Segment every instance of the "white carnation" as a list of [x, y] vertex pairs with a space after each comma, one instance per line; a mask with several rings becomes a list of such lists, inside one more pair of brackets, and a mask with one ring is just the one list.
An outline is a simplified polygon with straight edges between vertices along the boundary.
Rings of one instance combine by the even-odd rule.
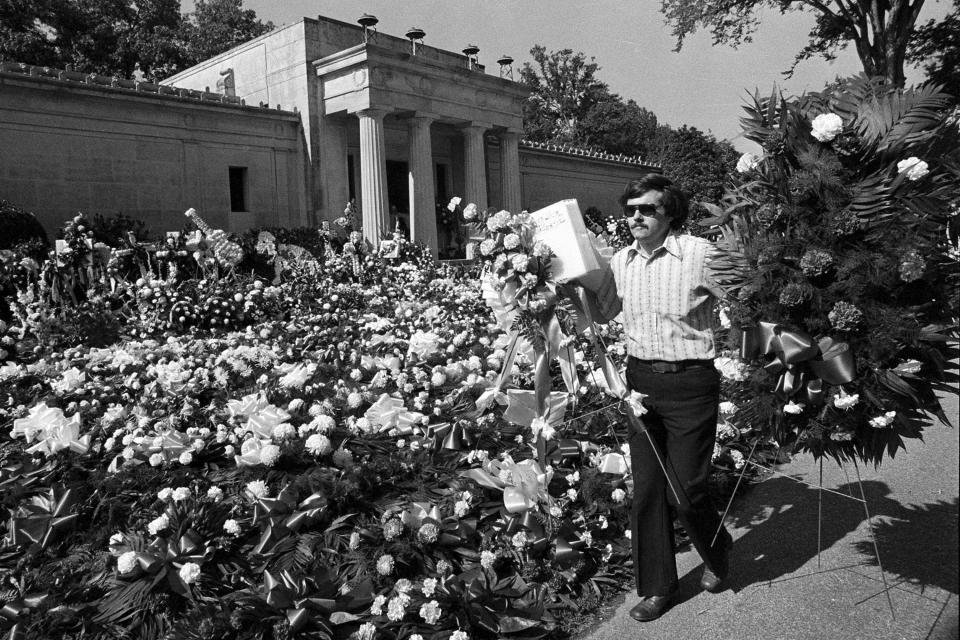
[[834, 113], [819, 114], [812, 122], [812, 129], [811, 133], [818, 141], [825, 142], [830, 142], [843, 131], [843, 122], [841, 117]]

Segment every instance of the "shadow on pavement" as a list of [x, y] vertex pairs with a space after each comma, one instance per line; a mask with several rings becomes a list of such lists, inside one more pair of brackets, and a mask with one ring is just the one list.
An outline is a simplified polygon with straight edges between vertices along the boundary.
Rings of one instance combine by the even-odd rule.
[[[728, 583], [735, 592], [754, 584], [774, 581], [791, 576], [818, 556], [818, 489], [788, 478], [776, 477], [752, 488], [750, 498], [741, 503], [728, 517], [728, 526], [747, 529], [747, 533], [737, 538], [731, 553], [731, 575]], [[860, 526], [867, 519], [862, 503], [824, 490], [822, 494], [822, 519], [820, 531], [820, 549], [823, 553]], [[906, 514], [905, 506], [887, 497], [891, 491], [885, 483], [869, 480], [863, 482], [863, 489], [872, 515]], [[897, 566], [903, 566], [915, 561], [906, 556], [922, 556], [930, 546], [922, 544], [922, 537], [903, 542], [889, 538], [886, 543], [878, 539], [883, 564], [886, 569], [888, 560], [898, 556], [902, 561]], [[830, 571], [853, 565], [875, 563], [872, 545], [868, 540], [863, 548], [857, 545], [858, 556], [837, 564], [835, 560], [824, 563], [819, 571]], [[840, 493], [860, 498], [860, 490], [856, 483], [848, 483], [832, 489]], [[947, 571], [941, 571], [936, 577], [946, 576]], [[875, 526], [882, 522], [875, 518]]]
[[[933, 586], [958, 595], [958, 572], [960, 565], [958, 557], [958, 501], [955, 497], [952, 502], [940, 501], [918, 505], [896, 505], [896, 509], [883, 511], [883, 517], [874, 519], [874, 531], [881, 554], [881, 562], [885, 571], [891, 573], [912, 584], [923, 587]], [[865, 556], [869, 563], [876, 565], [872, 543], [868, 540], [856, 542], [856, 549]]]

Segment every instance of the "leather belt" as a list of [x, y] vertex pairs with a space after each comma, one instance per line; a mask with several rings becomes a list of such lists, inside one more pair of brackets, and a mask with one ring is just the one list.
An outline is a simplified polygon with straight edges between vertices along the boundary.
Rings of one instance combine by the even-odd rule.
[[668, 373], [677, 373], [693, 369], [710, 368], [714, 367], [713, 360], [709, 359], [697, 359], [674, 361], [640, 360], [633, 357], [633, 361], [642, 368], [659, 374]]

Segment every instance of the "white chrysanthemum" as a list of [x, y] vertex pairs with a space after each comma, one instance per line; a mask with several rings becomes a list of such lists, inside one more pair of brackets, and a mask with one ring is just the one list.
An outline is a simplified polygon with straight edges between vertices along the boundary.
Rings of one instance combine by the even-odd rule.
[[246, 491], [255, 499], [265, 498], [269, 496], [269, 488], [265, 481], [261, 480], [253, 480], [255, 481], [248, 482], [246, 486]]
[[191, 562], [187, 562], [179, 569], [179, 575], [182, 581], [186, 584], [192, 584], [196, 582], [200, 576], [201, 570], [198, 564]]
[[169, 518], [166, 513], [161, 515], [149, 523], [148, 524], [148, 531], [151, 535], [155, 535], [169, 526]]
[[419, 615], [423, 618], [425, 622], [432, 625], [436, 624], [442, 615], [442, 611], [437, 600], [431, 600], [430, 602], [422, 605], [419, 611]]
[[466, 632], [461, 630], [458, 630], [453, 632], [449, 638], [449, 640], [469, 640], [469, 636]]
[[321, 414], [316, 416], [311, 422], [316, 432], [321, 433], [326, 433], [334, 429], [336, 425], [334, 418], [328, 415]]
[[157, 495], [157, 499], [165, 502], [171, 499], [173, 492], [172, 488], [167, 487], [158, 491]]
[[306, 450], [312, 454], [317, 456], [324, 455], [332, 450], [332, 447], [329, 438], [322, 434], [316, 433], [307, 438], [304, 445]]
[[833, 400], [834, 405], [837, 409], [846, 410], [850, 409], [859, 403], [859, 394], [847, 394], [841, 389], [838, 395], [835, 396]]
[[896, 411], [889, 411], [881, 415], [870, 419], [869, 423], [871, 427], [878, 428], [885, 428], [890, 426], [893, 422], [896, 415]]
[[454, 508], [454, 514], [457, 518], [461, 518], [465, 516], [468, 512], [470, 508], [470, 503], [466, 501], [460, 500], [455, 503]]
[[211, 486], [208, 490], [206, 496], [215, 502], [220, 502], [223, 498], [224, 492], [219, 487], [215, 486]]
[[576, 489], [571, 488], [566, 491], [566, 496], [567, 496], [569, 500], [574, 501], [578, 498], [578, 493]]
[[509, 250], [512, 250], [520, 245], [520, 236], [514, 233], [510, 233], [505, 236], [503, 240], [504, 247]]
[[389, 602], [387, 612], [388, 619], [394, 622], [400, 621], [404, 616], [406, 612], [404, 599], [400, 597], [393, 597]]
[[482, 567], [486, 569], [490, 569], [496, 561], [496, 554], [488, 550], [485, 550], [481, 552], [480, 562]]
[[229, 519], [224, 522], [223, 527], [224, 530], [227, 534], [235, 536], [239, 535], [240, 531], [240, 527], [238, 522], [234, 519]]
[[176, 502], [182, 501], [190, 498], [192, 494], [191, 490], [187, 487], [179, 487], [172, 491], [172, 499]]
[[905, 174], [909, 180], [914, 181], [921, 179], [929, 173], [929, 165], [924, 161], [916, 157], [910, 157], [897, 163], [897, 169], [899, 174]]
[[291, 424], [286, 422], [274, 426], [271, 432], [271, 438], [277, 440], [284, 440], [292, 438], [296, 436], [297, 432], [296, 428]]
[[281, 452], [280, 448], [276, 445], [270, 444], [266, 444], [261, 447], [259, 454], [261, 463], [269, 467], [274, 466], [279, 459]]
[[394, 566], [394, 560], [392, 555], [388, 554], [384, 554], [377, 560], [376, 567], [379, 574], [384, 576], [389, 575], [393, 572]]
[[511, 257], [511, 265], [514, 270], [518, 272], [526, 272], [528, 267], [529, 259], [525, 254], [516, 254]]
[[383, 614], [383, 608], [387, 602], [387, 597], [381, 594], [376, 596], [370, 608], [370, 614], [378, 616]]
[[811, 133], [813, 137], [822, 142], [830, 142], [842, 132], [843, 128], [843, 122], [841, 117], [834, 113], [819, 114], [811, 123], [812, 129]]
[[373, 623], [367, 622], [360, 626], [357, 632], [357, 640], [371, 640], [375, 637], [376, 631], [376, 627]]
[[425, 597], [431, 597], [434, 593], [438, 585], [438, 580], [434, 578], [428, 578], [424, 580], [421, 589], [422, 592]]
[[131, 572], [137, 567], [136, 552], [134, 551], [128, 551], [117, 557], [117, 569], [122, 574], [126, 574]]
[[518, 549], [522, 549], [526, 546], [528, 542], [528, 538], [525, 532], [521, 531], [513, 535], [511, 542], [514, 547]]
[[495, 240], [488, 238], [480, 242], [480, 251], [482, 255], [490, 255], [496, 248], [497, 244]]
[[626, 496], [626, 492], [620, 488], [615, 488], [611, 493], [611, 498], [614, 502], [618, 503], [623, 502]]
[[347, 397], [346, 401], [349, 408], [354, 409], [358, 407], [362, 404], [363, 400], [363, 396], [358, 392], [351, 392]]
[[732, 415], [736, 413], [738, 409], [737, 405], [729, 401], [725, 401], [720, 403], [718, 409], [720, 414], [727, 416]]

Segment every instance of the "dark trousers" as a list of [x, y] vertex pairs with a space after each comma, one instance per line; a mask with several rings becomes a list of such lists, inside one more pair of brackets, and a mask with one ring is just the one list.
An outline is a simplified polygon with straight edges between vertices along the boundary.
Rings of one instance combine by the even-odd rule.
[[642, 417], [651, 438], [655, 442], [677, 494], [670, 488], [647, 435], [637, 432], [631, 434], [630, 445], [634, 492], [631, 516], [633, 557], [637, 590], [640, 596], [668, 595], [678, 584], [670, 506], [675, 510], [692, 543], [706, 564], [713, 569], [731, 540], [726, 530], [721, 531], [712, 547], [711, 543], [720, 523], [720, 517], [708, 493], [708, 483], [717, 425], [720, 381], [718, 372], [711, 366], [692, 368], [674, 373], [655, 373], [632, 357], [628, 359], [627, 380], [629, 387], [649, 396], [643, 401], [649, 412]]

